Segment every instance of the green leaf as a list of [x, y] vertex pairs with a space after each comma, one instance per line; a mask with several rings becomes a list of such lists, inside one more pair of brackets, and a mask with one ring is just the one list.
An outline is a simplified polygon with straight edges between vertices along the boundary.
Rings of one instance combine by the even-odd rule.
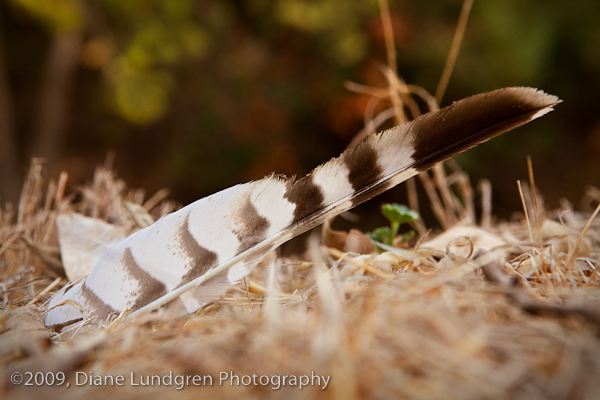
[[395, 203], [388, 204], [382, 204], [382, 214], [393, 224], [400, 224], [412, 222], [419, 218], [419, 214], [407, 207], [407, 206]]
[[415, 236], [416, 232], [413, 230], [411, 230], [403, 234], [401, 239], [400, 244], [404, 244], [405, 243], [410, 239]]
[[388, 244], [389, 244], [390, 238], [390, 229], [387, 227], [381, 227], [376, 229], [372, 232], [368, 232], [367, 234], [372, 240], [383, 243]]

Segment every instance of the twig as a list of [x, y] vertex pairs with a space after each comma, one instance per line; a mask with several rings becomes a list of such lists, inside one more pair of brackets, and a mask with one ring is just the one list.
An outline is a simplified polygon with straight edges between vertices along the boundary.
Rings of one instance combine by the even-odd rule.
[[596, 217], [600, 211], [600, 203], [596, 208], [594, 212], [588, 220], [577, 240], [577, 241], [571, 250], [566, 266], [570, 266], [574, 259], [577, 253], [578, 248], [590, 227], [593, 221]]
[[20, 237], [23, 232], [21, 231], [23, 230], [17, 230], [12, 236], [3, 243], [2, 247], [0, 247], [0, 255], [2, 255], [14, 241]]
[[[591, 308], [572, 306], [566, 306], [542, 303], [532, 298], [525, 288], [514, 285], [519, 281], [513, 281], [506, 273], [502, 265], [498, 261], [494, 260], [486, 264], [481, 267], [485, 277], [490, 281], [498, 284], [507, 289], [506, 296], [513, 300], [519, 308], [526, 312], [537, 315], [541, 313], [548, 312], [563, 315], [580, 315], [600, 328], [600, 313]], [[599, 329], [596, 336], [600, 336], [600, 331]]]
[[464, 206], [464, 217], [468, 218], [471, 224], [476, 224], [476, 220], [473, 188], [472, 188], [468, 174], [460, 170], [459, 177], [458, 186], [463, 198]]
[[363, 94], [381, 99], [387, 98], [389, 93], [387, 88], [379, 88], [366, 85], [350, 81], [346, 81], [343, 86], [348, 90], [357, 93]]
[[356, 135], [354, 137], [348, 145], [347, 147], [348, 149], [353, 148], [361, 141], [369, 135], [369, 134], [374, 133], [377, 128], [386, 121], [391, 118], [395, 116], [395, 110], [392, 108], [390, 108], [381, 112], [375, 117], [371, 119], [368, 123], [365, 123], [365, 127]]
[[243, 278], [245, 287], [245, 290], [247, 295], [248, 301], [249, 311], [252, 312], [252, 304], [250, 296], [246, 279], [245, 275]]
[[[392, 23], [387, 0], [379, 0], [380, 13], [383, 26], [384, 34], [386, 45], [386, 50], [388, 67], [394, 77], [397, 77], [397, 57], [394, 40]], [[390, 96], [393, 106], [396, 111], [396, 122], [399, 124], [406, 122], [403, 117], [404, 114], [401, 100], [395, 85], [390, 84], [389, 87]]]
[[396, 51], [390, 14], [388, 5], [387, 0], [379, 0], [380, 13], [383, 26], [384, 34], [386, 45], [387, 60], [388, 66], [395, 75], [397, 75], [397, 55]]
[[453, 195], [450, 191], [448, 185], [446, 181], [446, 175], [444, 169], [443, 163], [439, 163], [432, 168], [434, 180], [443, 200], [446, 217], [450, 224], [451, 225], [455, 225], [457, 221], [457, 215], [456, 210], [454, 206]]
[[531, 157], [527, 156], [528, 171], [529, 175], [530, 185], [530, 189], [532, 193], [532, 199], [535, 217], [537, 234], [538, 242], [540, 253], [542, 257], [543, 270], [547, 272], [547, 268], [544, 256], [543, 255], [543, 246], [541, 234], [541, 224], [539, 211], [538, 206], [538, 199], [537, 192], [535, 184], [532, 164]]
[[[404, 99], [410, 99], [410, 96], [402, 96], [401, 84], [398, 83], [398, 78], [396, 74], [388, 68], [384, 73], [388, 82], [389, 94], [393, 107], [395, 111], [396, 123], [399, 125], [408, 122], [408, 119], [404, 111]], [[413, 107], [409, 107], [414, 117], [414, 105]]]
[[429, 111], [434, 111], [439, 110], [439, 105], [436, 100], [434, 96], [431, 95], [428, 91], [421, 87], [416, 85], [410, 84], [406, 84], [406, 87], [409, 93], [416, 95], [426, 102], [429, 109]]
[[[365, 109], [364, 116], [364, 123], [367, 136], [368, 135], [374, 133], [376, 128], [373, 123], [374, 117], [374, 113], [376, 105], [383, 99], [376, 97], [371, 97], [368, 101]], [[396, 116], [396, 109], [392, 108], [394, 111], [392, 116]]]
[[482, 211], [481, 218], [481, 227], [487, 230], [491, 228], [492, 199], [492, 187], [490, 181], [486, 179], [482, 179], [479, 183], [479, 189], [481, 192]]
[[55, 287], [62, 279], [62, 277], [58, 277], [49, 285], [39, 293], [29, 302], [25, 305], [28, 306], [34, 304], [37, 300]]
[[143, 204], [143, 206], [148, 212], [150, 211], [155, 207], [170, 194], [170, 190], [167, 188], [163, 188], [159, 190], [158, 190], [154, 195]]
[[528, 213], [524, 196], [520, 180], [517, 180], [517, 183], [524, 211], [527, 224], [530, 236], [531, 243], [532, 247], [534, 242], [533, 238], [533, 234]]
[[[420, 214], [419, 209], [418, 193], [416, 186], [416, 181], [414, 177], [410, 177], [406, 182], [407, 192], [408, 201], [410, 209], [414, 210]], [[410, 224], [421, 236], [426, 235], [427, 229], [421, 217], [415, 221], [411, 222]]]
[[438, 104], [440, 104], [447, 87], [450, 78], [452, 74], [464, 35], [471, 10], [473, 4], [473, 0], [465, 0], [463, 4], [457, 27], [453, 39], [449, 55], [447, 60], [435, 93], [435, 97]]
[[418, 176], [422, 183], [430, 200], [432, 209], [436, 217], [444, 229], [448, 229], [451, 225], [447, 219], [441, 201], [429, 176], [427, 171], [424, 171], [418, 175]]
[[[412, 93], [409, 89], [405, 82], [397, 75], [388, 69], [385, 73], [390, 85], [394, 87], [393, 93], [399, 95], [401, 102], [400, 104], [407, 107], [410, 110], [412, 119], [415, 119], [421, 115], [420, 109], [418, 105], [412, 96]], [[403, 108], [402, 107], [399, 111], [400, 122], [403, 123], [408, 121]]]
[[58, 183], [57, 188], [54, 204], [56, 205], [54, 206], [60, 207], [61, 205], [68, 176], [67, 172], [62, 171], [60, 175]]

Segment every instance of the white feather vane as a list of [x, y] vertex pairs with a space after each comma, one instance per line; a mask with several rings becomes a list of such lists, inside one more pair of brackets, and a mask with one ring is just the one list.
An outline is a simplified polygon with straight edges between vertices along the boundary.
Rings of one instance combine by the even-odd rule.
[[[425, 114], [413, 121], [366, 138], [358, 146], [343, 153], [299, 180], [272, 175], [258, 181], [234, 186], [195, 202], [159, 220], [152, 225], [133, 234], [107, 251], [101, 258], [86, 279], [58, 295], [52, 300], [45, 320], [46, 326], [61, 325], [90, 316], [100, 323], [126, 309], [137, 312], [151, 310], [167, 304], [182, 313], [190, 313], [217, 298], [251, 271], [266, 254], [286, 241], [359, 204], [448, 158], [541, 116], [550, 111], [560, 100], [556, 97], [531, 88], [506, 88], [463, 99], [443, 109]], [[62, 300], [70, 300], [79, 304], [80, 308]]]

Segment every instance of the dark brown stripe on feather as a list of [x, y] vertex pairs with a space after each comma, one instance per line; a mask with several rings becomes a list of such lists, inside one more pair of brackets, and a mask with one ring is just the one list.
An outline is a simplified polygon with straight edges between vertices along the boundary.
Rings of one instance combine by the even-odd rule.
[[426, 170], [439, 162], [450, 158], [457, 154], [510, 130], [529, 122], [536, 112], [560, 102], [556, 97], [530, 88], [506, 88], [467, 98], [441, 110], [426, 114], [412, 122], [414, 153], [412, 157], [416, 162], [414, 166], [419, 171]]
[[287, 189], [284, 198], [296, 205], [292, 224], [303, 219], [324, 207], [324, 196], [320, 187], [313, 182], [311, 174], [297, 181], [293, 178], [290, 178], [287, 183]]
[[354, 207], [365, 202], [378, 195], [388, 190], [395, 185], [390, 180], [386, 180], [376, 185], [372, 185], [355, 195], [351, 200], [352, 207]]
[[106, 303], [95, 294], [91, 289], [87, 287], [85, 281], [81, 286], [81, 293], [83, 297], [90, 307], [92, 312], [97, 319], [98, 317], [101, 321], [105, 321], [110, 315], [118, 315], [119, 312], [115, 310]]
[[245, 197], [242, 207], [238, 210], [236, 210], [237, 218], [239, 218], [239, 222], [238, 227], [231, 229], [241, 243], [238, 248], [238, 252], [240, 253], [244, 251], [265, 239], [267, 231], [270, 225], [269, 221], [258, 213], [257, 209], [251, 202], [249, 197]]
[[184, 284], [200, 276], [217, 264], [218, 260], [217, 254], [199, 245], [198, 243], [189, 230], [189, 215], [188, 215], [179, 230], [179, 243], [181, 248], [190, 259], [192, 260], [190, 268], [182, 280], [181, 284]]
[[140, 267], [134, 257], [130, 248], [126, 248], [120, 258], [125, 270], [131, 278], [136, 280], [139, 286], [137, 294], [138, 296], [134, 304], [130, 306], [130, 310], [134, 311], [155, 300], [167, 293], [167, 289], [164, 283], [156, 279], [146, 271]]
[[383, 171], [378, 162], [378, 154], [370, 142], [362, 142], [352, 151], [347, 151], [342, 154], [342, 159], [349, 172], [348, 179], [353, 189], [357, 191], [374, 182], [380, 179], [382, 176]]

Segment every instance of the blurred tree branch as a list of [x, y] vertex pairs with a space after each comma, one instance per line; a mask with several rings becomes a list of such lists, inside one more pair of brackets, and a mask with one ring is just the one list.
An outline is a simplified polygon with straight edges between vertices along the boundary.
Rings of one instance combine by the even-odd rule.
[[83, 34], [80, 29], [57, 32], [54, 36], [49, 55], [40, 92], [37, 120], [34, 129], [34, 138], [29, 152], [29, 156], [45, 158], [48, 164], [52, 165], [57, 159], [62, 142], [66, 132], [66, 124], [69, 112], [69, 106], [70, 90], [73, 82], [75, 70], [77, 66]]
[[[17, 201], [19, 194], [19, 188], [21, 179], [21, 175], [19, 166], [18, 153], [14, 135], [15, 133], [13, 121], [13, 110], [4, 56], [4, 48], [0, 45], [0, 198], [13, 202]], [[2, 27], [0, 25], [0, 33]]]

